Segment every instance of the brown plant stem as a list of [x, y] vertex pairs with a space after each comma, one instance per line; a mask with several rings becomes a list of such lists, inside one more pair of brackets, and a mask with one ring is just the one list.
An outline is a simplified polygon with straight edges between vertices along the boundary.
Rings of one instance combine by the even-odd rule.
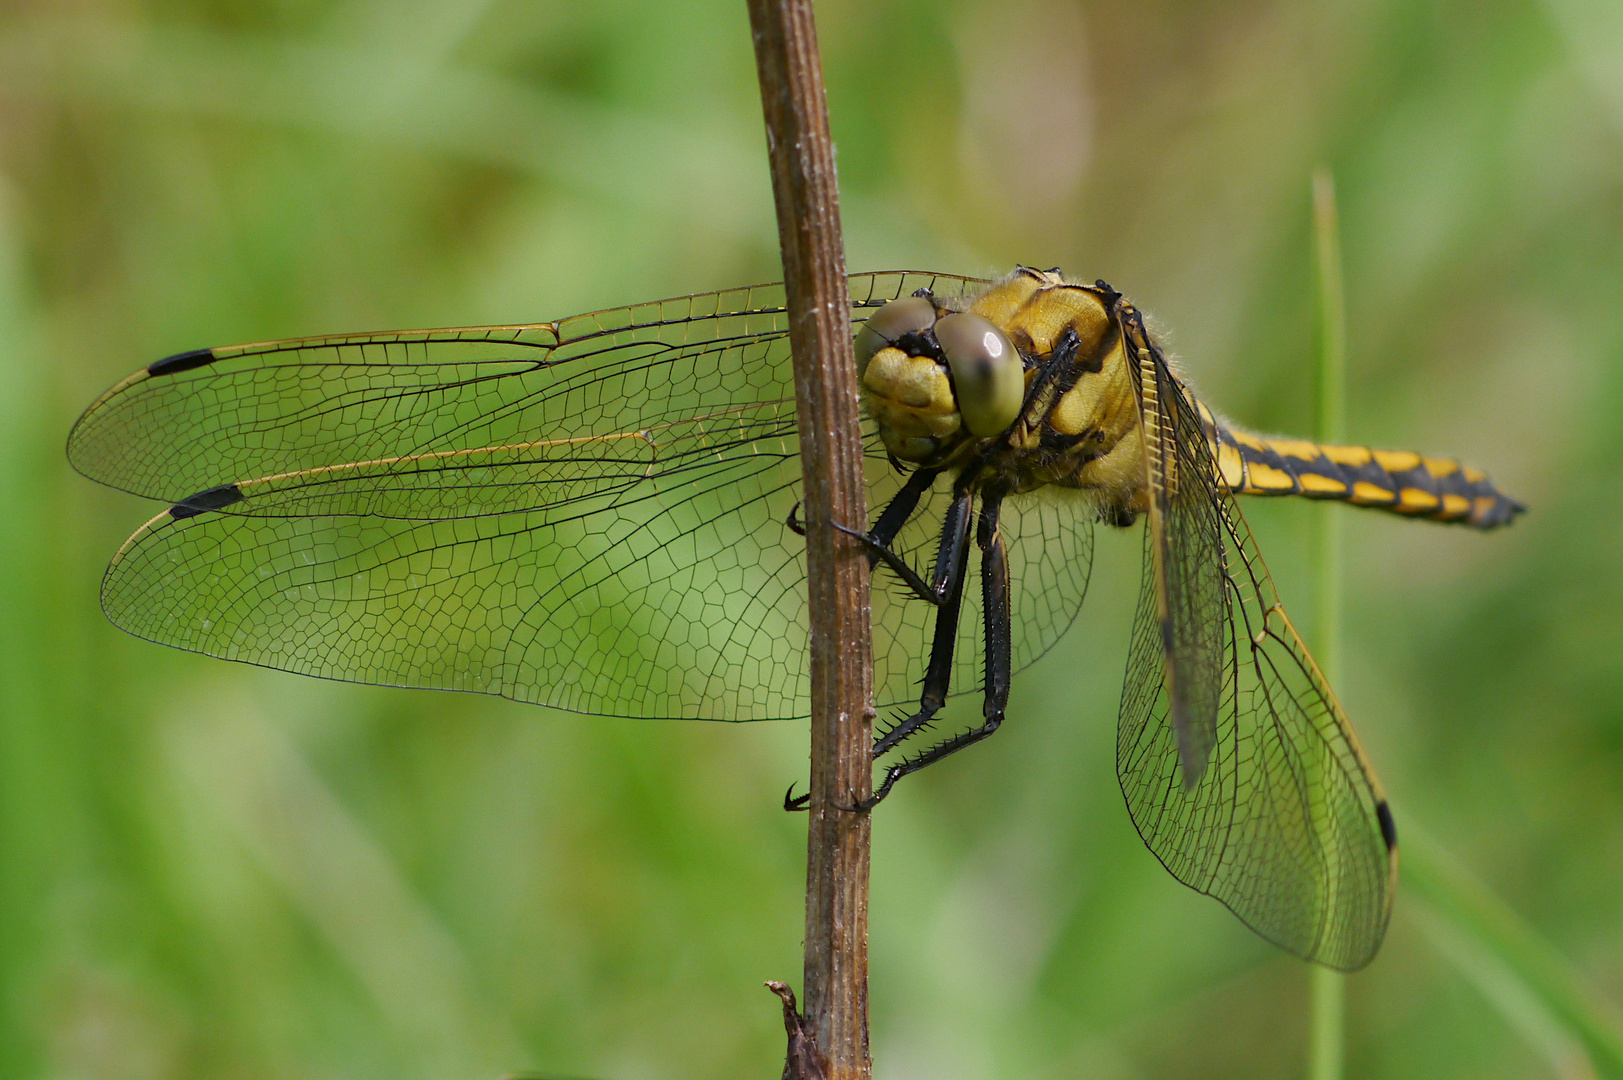
[[786, 287], [800, 435], [809, 590], [811, 753], [804, 987], [806, 1026], [823, 1060], [827, 1080], [868, 1080], [871, 1074], [867, 1017], [867, 924], [870, 816], [850, 809], [871, 792], [872, 696], [868, 563], [859, 545], [833, 528], [833, 521], [858, 530], [866, 527], [863, 455], [834, 162], [811, 0], [748, 0], [761, 88]]

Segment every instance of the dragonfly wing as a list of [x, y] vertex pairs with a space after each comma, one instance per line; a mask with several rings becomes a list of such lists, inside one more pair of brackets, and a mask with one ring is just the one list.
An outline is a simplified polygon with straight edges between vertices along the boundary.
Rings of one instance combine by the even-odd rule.
[[1154, 618], [1160, 636], [1159, 661], [1141, 676], [1157, 675], [1166, 686], [1171, 724], [1178, 748], [1181, 774], [1186, 787], [1193, 789], [1205, 774], [1217, 735], [1223, 651], [1221, 614], [1224, 598], [1221, 508], [1208, 474], [1209, 453], [1197, 423], [1192, 439], [1182, 409], [1184, 395], [1133, 311], [1124, 316], [1124, 335], [1138, 362], [1140, 409], [1146, 476], [1147, 509], [1145, 573], [1150, 583]]
[[[686, 298], [533, 326], [325, 338], [220, 349], [159, 364], [120, 383], [87, 411], [69, 439], [73, 463], [97, 480], [180, 504], [143, 527], [122, 549], [104, 580], [104, 604], [116, 624], [149, 639], [233, 659], [354, 681], [481, 691], [598, 714], [749, 719], [805, 714], [803, 543], [783, 524], [798, 495], [799, 467], [782, 290], [769, 287]], [[916, 627], [876, 627], [879, 699], [905, 694], [923, 661]], [[854, 321], [915, 288], [962, 289], [966, 279], [900, 273], [853, 277]], [[870, 462], [870, 500], [886, 499], [898, 480], [877, 453]]]
[[1177, 879], [1222, 901], [1257, 933], [1304, 958], [1345, 970], [1360, 968], [1376, 954], [1388, 921], [1396, 883], [1395, 835], [1384, 795], [1345, 715], [1287, 616], [1235, 502], [1220, 484], [1197, 409], [1139, 324], [1129, 330], [1144, 369], [1146, 457], [1159, 474], [1151, 478], [1152, 511], [1146, 532], [1145, 569], [1121, 709], [1117, 755], [1119, 777], [1135, 825], [1146, 843]]
[[373, 516], [253, 514], [252, 497], [237, 505], [251, 512], [158, 516], [126, 544], [107, 571], [101, 594], [113, 622], [138, 636], [198, 652], [313, 675], [371, 683], [485, 692], [594, 714], [754, 720], [805, 713], [803, 544], [782, 525], [797, 495], [800, 467], [790, 439], [777, 454], [708, 471], [695, 488], [647, 482], [643, 497], [608, 502], [571, 517], [542, 510], [422, 522]]
[[[76, 468], [102, 483], [172, 503], [216, 486], [257, 482], [300, 492], [296, 511], [432, 518], [565, 504], [578, 491], [561, 478], [604, 482], [602, 462], [628, 464], [609, 470], [609, 485], [638, 470], [654, 445], [709, 438], [705, 429], [793, 402], [792, 374], [778, 343], [787, 332], [782, 287], [769, 285], [667, 300], [541, 324], [330, 336], [200, 350], [160, 361], [118, 383], [88, 408], [69, 435], [68, 454]], [[853, 321], [861, 321], [889, 299], [919, 287], [962, 288], [967, 280], [922, 274], [891, 273], [852, 276]], [[482, 486], [476, 480], [559, 463], [560, 481]], [[477, 479], [435, 489], [424, 475], [442, 480], [456, 474]], [[438, 505], [425, 492], [444, 490]]]

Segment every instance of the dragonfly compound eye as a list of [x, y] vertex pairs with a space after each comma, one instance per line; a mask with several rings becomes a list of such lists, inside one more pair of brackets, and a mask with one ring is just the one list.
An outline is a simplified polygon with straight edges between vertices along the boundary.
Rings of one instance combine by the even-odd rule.
[[959, 412], [968, 430], [976, 436], [985, 437], [999, 434], [1018, 417], [1024, 399], [1025, 383], [1022, 360], [1006, 335], [985, 318], [968, 312], [944, 316], [935, 324], [935, 333], [952, 372]]
[[865, 372], [869, 362], [877, 352], [909, 333], [924, 333], [936, 323], [936, 310], [934, 304], [925, 297], [911, 296], [888, 302], [863, 325], [854, 342], [854, 349], [859, 377]]

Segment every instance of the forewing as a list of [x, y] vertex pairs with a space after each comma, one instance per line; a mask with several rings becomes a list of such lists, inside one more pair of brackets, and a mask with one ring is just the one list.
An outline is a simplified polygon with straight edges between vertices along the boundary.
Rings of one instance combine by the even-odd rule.
[[[781, 343], [785, 332], [781, 286], [761, 286], [593, 313], [553, 323], [336, 336], [228, 347], [162, 361], [116, 385], [89, 408], [69, 436], [69, 458], [84, 474], [112, 486], [173, 503], [222, 484], [257, 485], [257, 502], [234, 513], [355, 514], [427, 519], [570, 505], [583, 480], [591, 491], [640, 479], [657, 454], [662, 472], [682, 466], [681, 456], [718, 439], [736, 447], [752, 442], [752, 422], [773, 431], [794, 390]], [[890, 298], [888, 291], [928, 283], [932, 278], [897, 274], [854, 277], [856, 319]]]
[[1123, 334], [1136, 359], [1146, 475], [1147, 512], [1145, 573], [1150, 582], [1153, 613], [1159, 637], [1160, 681], [1165, 684], [1184, 785], [1192, 790], [1204, 776], [1216, 737], [1222, 664], [1223, 542], [1220, 504], [1214, 500], [1207, 462], [1210, 457], [1197, 420], [1192, 438], [1181, 407], [1188, 403], [1134, 310], [1128, 309], [1123, 317]]
[[[115, 623], [145, 638], [214, 655], [345, 680], [480, 691], [597, 714], [742, 719], [804, 715], [806, 699], [803, 541], [785, 527], [800, 481], [782, 291], [776, 286], [697, 296], [533, 326], [336, 337], [238, 347], [136, 373], [93, 404], [69, 438], [73, 463], [96, 480], [184, 505], [153, 519], [120, 550], [104, 581], [103, 603]], [[912, 695], [924, 656], [919, 619], [875, 625], [876, 697], [882, 704]], [[852, 277], [853, 321], [919, 287], [958, 292], [972, 283], [939, 275], [885, 274]], [[869, 499], [877, 508], [900, 484], [870, 436]], [[200, 500], [216, 511], [191, 515], [184, 502], [223, 489], [228, 495]]]
[[[1134, 334], [1159, 400], [1143, 414], [1158, 423], [1144, 429], [1149, 460], [1175, 463], [1177, 478], [1160, 477], [1166, 498], [1163, 535], [1147, 527], [1144, 576], [1122, 701], [1117, 752], [1119, 778], [1135, 825], [1150, 848], [1177, 879], [1222, 901], [1256, 932], [1299, 956], [1347, 971], [1372, 959], [1384, 935], [1395, 891], [1396, 835], [1378, 782], [1339, 704], [1286, 616], [1236, 503], [1221, 486], [1197, 410], [1139, 325]], [[1188, 701], [1215, 703], [1203, 767], [1193, 781], [1189, 773], [1190, 751], [1174, 718], [1179, 684], [1194, 681]], [[1162, 611], [1206, 619], [1216, 669], [1182, 665], [1177, 650], [1168, 651]], [[1218, 580], [1215, 591], [1191, 596], [1188, 586], [1212, 575]], [[1163, 581], [1157, 573], [1157, 558], [1178, 569]]]

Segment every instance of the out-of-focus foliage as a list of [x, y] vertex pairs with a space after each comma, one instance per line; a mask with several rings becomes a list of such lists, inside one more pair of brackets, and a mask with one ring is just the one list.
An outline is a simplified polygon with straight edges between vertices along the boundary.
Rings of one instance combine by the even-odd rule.
[[[52, 1078], [484, 1078], [512, 1069], [626, 1080], [776, 1075], [783, 1030], [762, 978], [798, 979], [804, 823], [774, 808], [805, 767], [804, 728], [606, 721], [457, 696], [330, 685], [169, 652], [122, 636], [100, 619], [95, 592], [104, 560], [152, 509], [72, 475], [60, 447], [78, 408], [140, 363], [198, 345], [309, 333], [534, 319], [776, 277], [775, 230], [743, 3], [174, 0], [148, 3], [13, 3], [0, 20], [0, 1074]], [[1623, 14], [1607, 0], [1076, 3], [1071, 0], [826, 0], [819, 9], [852, 267], [998, 272], [1018, 261], [1108, 280], [1157, 316], [1206, 397], [1253, 427], [1304, 432], [1312, 425], [1310, 169], [1330, 163], [1341, 193], [1350, 327], [1349, 430], [1357, 440], [1457, 455], [1488, 470], [1532, 509], [1512, 530], [1487, 536], [1348, 510], [1343, 696], [1389, 789], [1400, 827], [1416, 825], [1509, 906], [1604, 999], [1623, 1000], [1623, 338]], [[1168, 878], [1132, 832], [1113, 775], [1114, 719], [1138, 574], [1137, 534], [1102, 539], [1088, 612], [1052, 655], [1017, 681], [1007, 725], [990, 743], [902, 785], [876, 816], [872, 941], [873, 1041], [881, 1078], [1294, 1076], [1303, 1057], [1307, 971]], [[1385, 951], [1349, 985], [1351, 1075], [1438, 1078], [1590, 1075], [1580, 1044], [1490, 979], [1440, 913], [1401, 893]], [[1286, 601], [1311, 627], [1310, 507], [1247, 507]]]

